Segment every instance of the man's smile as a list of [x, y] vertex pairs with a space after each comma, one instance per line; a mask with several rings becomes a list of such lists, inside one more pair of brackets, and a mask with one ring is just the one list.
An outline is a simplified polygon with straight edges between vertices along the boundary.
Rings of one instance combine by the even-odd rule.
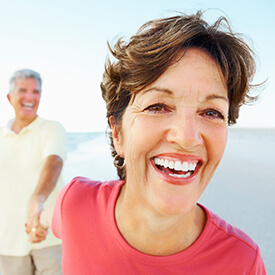
[[30, 109], [34, 108], [35, 104], [33, 103], [22, 103], [22, 106], [26, 108], [32, 108]]

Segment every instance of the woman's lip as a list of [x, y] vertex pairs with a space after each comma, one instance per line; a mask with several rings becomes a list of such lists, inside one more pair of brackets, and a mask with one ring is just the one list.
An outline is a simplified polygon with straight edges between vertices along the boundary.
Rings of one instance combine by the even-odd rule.
[[[162, 178], [168, 183], [176, 185], [187, 185], [192, 183], [196, 177], [199, 172], [201, 165], [202, 167], [202, 162], [198, 157], [194, 156], [186, 156], [183, 158], [176, 158], [177, 160], [184, 161], [194, 162], [195, 160], [197, 161], [197, 165], [196, 168], [192, 174], [192, 175], [186, 178], [180, 178], [171, 176], [163, 172], [159, 169], [157, 167], [154, 161], [154, 159], [155, 157], [150, 159], [150, 161], [154, 169], [161, 178]], [[175, 160], [175, 158], [170, 156], [170, 158], [162, 156], [162, 158], [171, 159], [171, 160]], [[161, 156], [156, 156], [156, 157], [161, 158]]]

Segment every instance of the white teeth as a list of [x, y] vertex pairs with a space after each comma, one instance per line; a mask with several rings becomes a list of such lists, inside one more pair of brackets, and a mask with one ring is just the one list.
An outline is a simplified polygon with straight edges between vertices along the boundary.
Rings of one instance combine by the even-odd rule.
[[177, 171], [178, 171], [182, 170], [182, 166], [180, 161], [176, 161], [175, 164], [175, 168], [173, 168]]
[[174, 163], [175, 162], [171, 161], [169, 162], [169, 166], [167, 166], [171, 169], [174, 169]]
[[194, 171], [196, 166], [196, 164], [194, 163], [189, 163], [188, 168], [188, 170]]
[[[193, 171], [196, 169], [197, 163], [191, 162], [185, 162], [175, 161], [175, 162], [171, 160], [170, 161], [166, 159], [161, 159], [156, 157], [155, 159], [154, 157], [154, 161], [156, 165], [164, 166], [164, 168], [168, 168], [173, 169], [177, 171], [182, 171], [184, 172]], [[189, 174], [189, 173], [185, 175], [175, 175], [175, 177], [184, 177]]]
[[34, 105], [35, 104], [27, 103], [23, 103], [24, 108], [25, 107], [32, 108]]
[[170, 174], [168, 175], [174, 177], [179, 178], [186, 178], [190, 176], [191, 174], [191, 172], [186, 173], [188, 174]]
[[163, 164], [164, 168], [167, 168], [169, 165], [169, 161], [166, 159], [165, 159]]
[[189, 169], [188, 165], [189, 167], [188, 162], [183, 162], [182, 167], [183, 172], [184, 171], [188, 171], [188, 167]]

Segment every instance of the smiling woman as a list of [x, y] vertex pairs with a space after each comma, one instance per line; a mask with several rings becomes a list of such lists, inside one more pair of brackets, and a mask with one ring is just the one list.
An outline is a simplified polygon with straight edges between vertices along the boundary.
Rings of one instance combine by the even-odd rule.
[[196, 15], [187, 16], [183, 15], [151, 21], [145, 24], [127, 43], [120, 39], [111, 51], [116, 60], [107, 62], [101, 89], [106, 102], [112, 152], [120, 180], [101, 183], [82, 178], [76, 178], [63, 189], [56, 204], [53, 221], [53, 232], [63, 240], [63, 262], [64, 274], [259, 274], [265, 274], [265, 269], [258, 246], [242, 231], [232, 226], [197, 202], [211, 179], [223, 155], [226, 144], [228, 124], [236, 123], [240, 106], [248, 100], [254, 100], [249, 95], [250, 85], [255, 69], [253, 54], [249, 46], [231, 32], [226, 19], [221, 17], [212, 27], [202, 19], [202, 15], [199, 11]]
[[[111, 119], [111, 125], [113, 132], [115, 151], [126, 160], [126, 184], [123, 188], [125, 192], [125, 199], [129, 200], [131, 210], [136, 206], [131, 203], [137, 197], [141, 198], [158, 213], [184, 214], [195, 208], [198, 199], [206, 187], [222, 156], [225, 148], [227, 135], [227, 118], [228, 108], [227, 91], [221, 71], [212, 58], [202, 50], [190, 47], [178, 61], [169, 67], [158, 79], [136, 95], [124, 111], [122, 122], [119, 126]], [[191, 167], [195, 166], [195, 170], [189, 173], [182, 173], [182, 177], [173, 167], [175, 163], [186, 163]], [[163, 166], [155, 164], [155, 159], [163, 160]], [[174, 230], [173, 237], [179, 239]], [[184, 184], [185, 188], [178, 187]], [[178, 231], [180, 236], [183, 231]], [[122, 222], [128, 219], [122, 218]], [[153, 245], [146, 242], [151, 247]]]

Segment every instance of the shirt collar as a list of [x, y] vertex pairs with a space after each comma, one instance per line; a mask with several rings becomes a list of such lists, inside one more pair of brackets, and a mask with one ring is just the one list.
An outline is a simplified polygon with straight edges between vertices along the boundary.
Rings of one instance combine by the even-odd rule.
[[[27, 131], [31, 131], [36, 129], [37, 128], [38, 128], [41, 123], [42, 120], [38, 115], [31, 123], [22, 129], [18, 135], [21, 135], [22, 134]], [[14, 119], [11, 119], [6, 125], [4, 129], [4, 134], [5, 136], [10, 135], [17, 135], [14, 131], [11, 130], [10, 125]]]

